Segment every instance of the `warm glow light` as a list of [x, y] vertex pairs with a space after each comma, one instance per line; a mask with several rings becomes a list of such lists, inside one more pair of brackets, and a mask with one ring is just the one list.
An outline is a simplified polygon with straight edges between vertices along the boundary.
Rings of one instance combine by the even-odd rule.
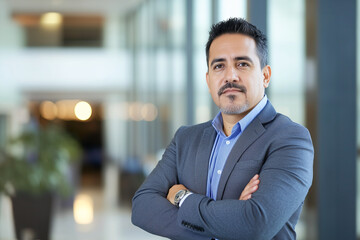
[[57, 26], [61, 24], [62, 22], [62, 15], [58, 13], [52, 12], [48, 12], [50, 13], [46, 13], [41, 16], [41, 20], [40, 21], [42, 25], [47, 26]]
[[58, 110], [58, 117], [61, 119], [66, 119], [67, 115], [67, 104], [63, 101], [59, 101], [55, 103], [57, 104], [56, 105]]
[[134, 102], [129, 105], [128, 114], [129, 112], [129, 117], [133, 120], [137, 121], [141, 121], [142, 119], [141, 111], [142, 107], [142, 104], [138, 102]]
[[92, 223], [94, 215], [93, 211], [94, 211], [93, 207], [93, 202], [90, 196], [83, 194], [81, 194], [77, 196], [74, 202], [74, 218], [77, 224], [88, 224]]
[[141, 114], [142, 118], [146, 121], [154, 121], [156, 118], [158, 114], [158, 112], [156, 106], [150, 103], [146, 103], [148, 104], [144, 104], [141, 109]]
[[80, 101], [76, 100], [61, 100], [57, 102], [56, 103], [56, 104], [58, 112], [58, 118], [64, 120], [77, 120], [77, 118], [75, 115], [74, 111], [75, 105]]
[[81, 101], [76, 104], [74, 109], [76, 117], [80, 120], [84, 121], [89, 119], [91, 117], [92, 113], [92, 109], [89, 103], [85, 102], [86, 101]]
[[57, 108], [55, 104], [53, 102], [49, 101], [45, 101], [41, 103], [40, 108], [40, 113], [42, 116], [44, 118], [48, 120], [54, 120], [57, 116]]

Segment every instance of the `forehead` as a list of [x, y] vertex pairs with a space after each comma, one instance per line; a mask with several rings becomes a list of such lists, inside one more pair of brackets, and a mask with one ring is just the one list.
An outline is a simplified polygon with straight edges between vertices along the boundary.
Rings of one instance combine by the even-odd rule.
[[235, 57], [243, 55], [244, 56], [248, 56], [252, 58], [257, 58], [256, 45], [255, 40], [249, 36], [242, 34], [234, 33], [236, 34], [224, 34], [214, 39], [210, 46], [209, 53], [209, 59], [210, 61], [215, 58], [222, 57]]

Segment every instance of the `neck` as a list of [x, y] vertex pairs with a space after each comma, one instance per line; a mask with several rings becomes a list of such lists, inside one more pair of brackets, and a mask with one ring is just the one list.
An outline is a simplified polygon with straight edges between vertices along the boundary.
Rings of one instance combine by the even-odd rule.
[[222, 113], [223, 123], [223, 130], [226, 136], [229, 136], [231, 134], [232, 130], [232, 129], [236, 123], [240, 121], [246, 114], [245, 115], [241, 114], [238, 114], [230, 115]]

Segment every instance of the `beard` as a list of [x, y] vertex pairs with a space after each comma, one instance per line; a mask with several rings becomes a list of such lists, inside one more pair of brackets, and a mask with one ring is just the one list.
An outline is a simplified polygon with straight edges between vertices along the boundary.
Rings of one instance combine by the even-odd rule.
[[220, 105], [219, 107], [221, 112], [225, 114], [231, 115], [235, 115], [243, 113], [249, 109], [249, 103], [246, 99], [244, 104], [235, 104], [234, 102], [236, 98], [236, 96], [234, 95], [229, 95], [228, 98], [231, 102], [232, 103], [229, 103], [224, 106]]

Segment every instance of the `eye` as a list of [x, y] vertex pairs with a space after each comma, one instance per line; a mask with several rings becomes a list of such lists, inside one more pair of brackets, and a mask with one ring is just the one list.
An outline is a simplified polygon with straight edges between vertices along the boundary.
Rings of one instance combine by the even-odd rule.
[[248, 63], [244, 62], [239, 62], [238, 65], [238, 67], [249, 67], [250, 65]]
[[218, 64], [214, 65], [213, 69], [216, 70], [217, 69], [221, 69], [223, 66], [223, 64]]

